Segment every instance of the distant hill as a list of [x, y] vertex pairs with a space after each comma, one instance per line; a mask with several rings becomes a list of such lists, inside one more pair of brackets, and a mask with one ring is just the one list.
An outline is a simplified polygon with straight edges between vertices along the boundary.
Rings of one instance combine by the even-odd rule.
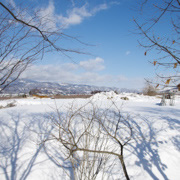
[[23, 93], [28, 94], [31, 90], [36, 89], [43, 94], [65, 94], [63, 95], [70, 94], [91, 94], [92, 91], [111, 91], [113, 90], [119, 92], [139, 92], [136, 90], [129, 89], [123, 88], [121, 89], [113, 87], [102, 87], [87, 85], [75, 84], [71, 84], [48, 82], [40, 82], [32, 80], [26, 79], [19, 79], [13, 83], [8, 87], [4, 90], [3, 89], [2, 93], [11, 94], [16, 94]]

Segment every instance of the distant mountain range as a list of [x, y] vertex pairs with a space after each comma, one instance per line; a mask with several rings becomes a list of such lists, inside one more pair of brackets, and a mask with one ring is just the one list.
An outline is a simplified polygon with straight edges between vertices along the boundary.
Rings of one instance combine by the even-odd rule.
[[63, 95], [70, 94], [91, 94], [92, 91], [111, 91], [113, 90], [119, 92], [139, 92], [136, 90], [129, 89], [123, 88], [121, 89], [113, 87], [102, 87], [87, 85], [73, 84], [69, 84], [61, 83], [63, 84], [51, 82], [40, 82], [32, 80], [26, 79], [19, 79], [13, 83], [8, 87], [4, 90], [3, 89], [2, 93], [9, 94], [18, 94], [22, 93], [27, 94], [32, 90], [37, 89], [40, 93], [45, 94], [65, 94]]

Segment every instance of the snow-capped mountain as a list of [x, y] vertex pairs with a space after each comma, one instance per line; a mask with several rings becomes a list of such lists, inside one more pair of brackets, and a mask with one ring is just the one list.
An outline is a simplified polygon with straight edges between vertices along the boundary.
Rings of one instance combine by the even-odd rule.
[[13, 83], [8, 87], [4, 90], [3, 89], [2, 93], [12, 94], [16, 94], [23, 93], [28, 94], [30, 91], [35, 89], [39, 91], [40, 93], [45, 94], [91, 94], [92, 91], [112, 91], [112, 90], [120, 92], [138, 92], [135, 90], [131, 90], [123, 88], [124, 89], [120, 89], [113, 87], [102, 87], [86, 85], [74, 84], [69, 84], [61, 83], [63, 84], [51, 82], [40, 82], [32, 80], [26, 79], [19, 79]]

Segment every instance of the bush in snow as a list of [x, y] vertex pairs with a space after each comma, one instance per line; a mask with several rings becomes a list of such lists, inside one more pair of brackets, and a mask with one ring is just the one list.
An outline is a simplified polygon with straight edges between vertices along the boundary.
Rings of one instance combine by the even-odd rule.
[[[98, 178], [98, 176], [102, 177], [103, 172], [108, 172], [108, 168], [112, 165], [110, 159], [112, 160], [112, 158], [117, 159], [122, 168], [125, 178], [128, 180], [129, 178], [124, 159], [124, 148], [130, 141], [132, 139], [133, 133], [132, 127], [128, 117], [123, 116], [118, 108], [112, 100], [110, 107], [106, 109], [102, 109], [92, 103], [88, 103], [80, 107], [73, 106], [72, 104], [67, 113], [61, 113], [57, 108], [57, 115], [51, 115], [50, 117], [52, 121], [53, 126], [51, 134], [44, 142], [46, 149], [48, 148], [48, 143], [52, 142], [56, 144], [62, 153], [58, 153], [63, 155], [62, 159], [70, 161], [71, 166], [73, 170], [73, 177], [70, 179], [94, 179]], [[108, 178], [108, 174], [104, 173], [104, 179]], [[57, 149], [55, 148], [51, 148], [48, 153], [52, 153], [52, 149]]]

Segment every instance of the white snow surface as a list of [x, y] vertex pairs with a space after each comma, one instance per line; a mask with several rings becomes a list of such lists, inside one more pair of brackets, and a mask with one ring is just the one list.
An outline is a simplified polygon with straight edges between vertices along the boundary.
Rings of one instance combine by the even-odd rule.
[[[48, 148], [48, 155], [43, 147], [43, 141], [51, 130], [51, 122], [49, 117], [57, 113], [57, 111], [66, 114], [68, 110], [72, 105], [76, 108], [80, 107], [89, 102], [102, 109], [109, 108], [113, 108], [111, 104], [115, 104], [124, 116], [130, 117], [136, 126], [136, 138], [129, 142], [129, 144], [124, 148], [125, 162], [130, 179], [137, 180], [149, 180], [153, 179], [158, 180], [180, 180], [180, 175], [179, 171], [180, 167], [180, 97], [176, 95], [175, 106], [170, 106], [167, 100], [167, 106], [160, 106], [160, 97], [153, 97], [129, 93], [116, 94], [112, 92], [96, 94], [88, 99], [36, 99], [30, 98], [22, 99], [4, 100], [0, 101], [0, 106], [4, 107], [8, 104], [12, 102], [17, 105], [14, 107], [0, 109], [0, 180], [7, 180], [11, 179], [16, 180], [37, 180], [72, 179], [71, 175], [72, 171], [69, 165], [69, 161], [62, 158], [60, 148], [57, 144]], [[103, 178], [99, 175], [96, 179], [117, 179], [125, 179], [121, 166], [118, 160], [111, 169], [111, 175]], [[74, 128], [81, 127], [81, 124], [76, 123]], [[130, 100], [123, 100], [122, 97], [126, 97]]]

